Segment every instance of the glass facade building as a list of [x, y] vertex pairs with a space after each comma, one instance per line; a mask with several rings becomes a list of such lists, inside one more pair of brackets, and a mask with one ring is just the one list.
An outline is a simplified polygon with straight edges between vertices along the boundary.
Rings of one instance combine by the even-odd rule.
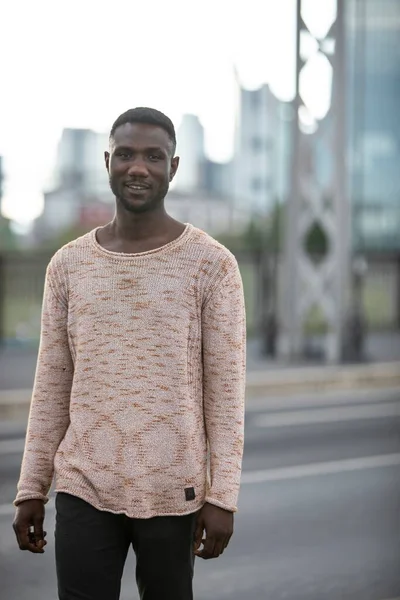
[[400, 252], [400, 0], [349, 0], [346, 5], [348, 33], [347, 37], [349, 122], [348, 154], [350, 178], [350, 193], [353, 209], [353, 237], [355, 249], [361, 251]]

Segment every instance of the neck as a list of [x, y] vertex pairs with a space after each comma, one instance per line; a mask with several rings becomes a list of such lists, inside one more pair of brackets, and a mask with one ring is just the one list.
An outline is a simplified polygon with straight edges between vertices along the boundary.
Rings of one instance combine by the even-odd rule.
[[124, 210], [117, 210], [113, 220], [110, 224], [110, 230], [114, 236], [122, 241], [141, 240], [157, 237], [165, 233], [173, 220], [166, 212], [163, 205], [160, 209], [142, 213], [134, 213]]

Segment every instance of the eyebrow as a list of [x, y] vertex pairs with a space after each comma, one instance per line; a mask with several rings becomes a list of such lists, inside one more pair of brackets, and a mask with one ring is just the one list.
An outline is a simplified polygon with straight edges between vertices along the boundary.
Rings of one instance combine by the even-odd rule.
[[[165, 150], [158, 146], [149, 146], [151, 147], [146, 147], [142, 149], [142, 151], [147, 152], [159, 152], [165, 154], [166, 152]], [[114, 152], [123, 150], [124, 152], [125, 150], [132, 151], [136, 151], [135, 147], [134, 146], [124, 145], [119, 145], [114, 147]]]
[[166, 151], [160, 147], [158, 146], [155, 146], [147, 148], [147, 151], [155, 152], [159, 152], [163, 154], [165, 154]]

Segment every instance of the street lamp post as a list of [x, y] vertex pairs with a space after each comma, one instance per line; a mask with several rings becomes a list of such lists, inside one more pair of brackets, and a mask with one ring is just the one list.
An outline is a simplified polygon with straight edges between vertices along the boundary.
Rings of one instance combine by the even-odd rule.
[[354, 259], [352, 266], [352, 303], [348, 322], [347, 333], [347, 342], [345, 348], [345, 359], [355, 361], [361, 361], [365, 359], [365, 343], [367, 331], [367, 322], [364, 309], [363, 294], [365, 279], [368, 270], [368, 266], [367, 262], [363, 256], [359, 256]]

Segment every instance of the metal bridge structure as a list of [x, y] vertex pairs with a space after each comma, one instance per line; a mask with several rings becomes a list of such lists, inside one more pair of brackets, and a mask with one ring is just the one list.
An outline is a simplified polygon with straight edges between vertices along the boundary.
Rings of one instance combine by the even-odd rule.
[[[344, 0], [297, 0], [296, 77], [295, 116], [293, 120], [293, 149], [290, 196], [287, 202], [283, 275], [283, 296], [280, 317], [278, 351], [281, 357], [293, 361], [303, 357], [306, 338], [306, 325], [312, 310], [321, 313], [326, 324], [323, 335], [323, 350], [326, 361], [333, 364], [342, 361], [346, 340], [347, 317], [350, 306], [351, 214], [346, 186], [346, 122], [345, 29]], [[324, 253], [318, 257], [310, 255], [306, 242], [316, 228], [326, 241]], [[325, 29], [315, 22], [315, 5], [325, 4]], [[319, 106], [315, 106], [315, 98], [320, 98]]]

